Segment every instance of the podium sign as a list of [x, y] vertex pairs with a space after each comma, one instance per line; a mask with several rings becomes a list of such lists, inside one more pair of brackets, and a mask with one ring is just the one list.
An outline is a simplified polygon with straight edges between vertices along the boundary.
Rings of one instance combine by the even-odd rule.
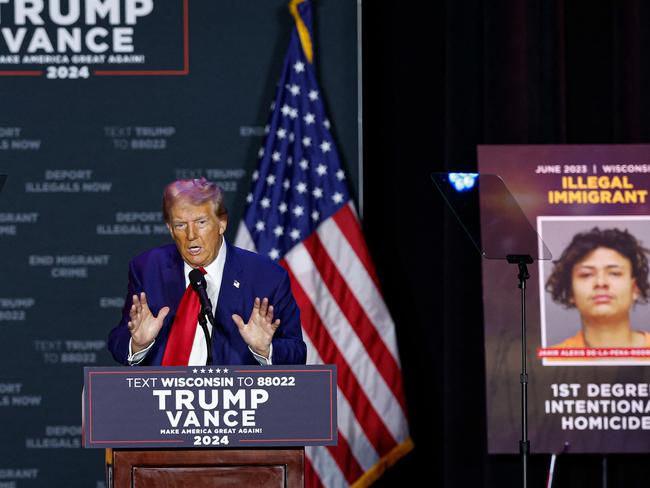
[[337, 440], [336, 403], [336, 367], [330, 365], [308, 366], [137, 367], [85, 368], [84, 409], [84, 446], [91, 448], [219, 448], [324, 445], [335, 445]]

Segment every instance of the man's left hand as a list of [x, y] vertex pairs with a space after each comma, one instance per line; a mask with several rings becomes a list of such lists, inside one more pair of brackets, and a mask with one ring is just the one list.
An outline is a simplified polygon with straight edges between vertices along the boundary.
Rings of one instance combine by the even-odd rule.
[[261, 300], [256, 297], [253, 308], [248, 323], [244, 323], [243, 319], [237, 314], [233, 314], [232, 318], [237, 326], [242, 337], [246, 343], [255, 353], [267, 358], [269, 357], [271, 341], [275, 332], [280, 324], [280, 319], [273, 320], [273, 306], [269, 304], [268, 297]]

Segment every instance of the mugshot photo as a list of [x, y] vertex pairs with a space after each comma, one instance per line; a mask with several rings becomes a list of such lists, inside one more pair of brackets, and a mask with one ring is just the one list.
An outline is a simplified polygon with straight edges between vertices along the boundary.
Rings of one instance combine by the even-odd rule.
[[[552, 253], [554, 259], [540, 262], [540, 298], [542, 346], [556, 348], [650, 348], [650, 321], [648, 269], [650, 235], [649, 216], [621, 216], [616, 217], [538, 217], [538, 231]], [[648, 362], [647, 358], [632, 358], [633, 363]]]

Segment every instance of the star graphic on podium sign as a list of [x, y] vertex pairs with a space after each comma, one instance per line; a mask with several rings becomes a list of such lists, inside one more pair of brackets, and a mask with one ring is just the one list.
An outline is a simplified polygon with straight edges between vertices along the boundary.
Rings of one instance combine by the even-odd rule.
[[221, 373], [221, 369], [219, 368], [217, 368], [216, 371], [216, 373]]
[[193, 371], [193, 373], [197, 373], [199, 371], [195, 368], [191, 371]]
[[213, 373], [213, 369], [211, 368], [209, 368], [208, 371], [209, 373]]
[[224, 368], [223, 371], [224, 373], [228, 373], [228, 369], [226, 368]]
[[205, 369], [203, 367], [200, 371], [201, 373], [205, 373]]

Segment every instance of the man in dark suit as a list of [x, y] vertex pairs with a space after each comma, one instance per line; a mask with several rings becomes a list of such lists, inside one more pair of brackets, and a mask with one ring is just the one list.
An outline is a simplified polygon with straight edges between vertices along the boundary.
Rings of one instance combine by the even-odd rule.
[[[133, 259], [130, 264], [128, 292], [121, 321], [110, 333], [108, 346], [115, 359], [123, 364], [160, 365], [204, 365], [207, 356], [205, 337], [194, 316], [188, 322], [189, 328], [182, 324], [186, 301], [194, 291], [188, 288], [188, 272], [200, 268], [205, 274], [208, 295], [215, 306], [215, 328], [208, 325], [212, 339], [213, 364], [304, 364], [306, 360], [306, 346], [302, 339], [299, 310], [292, 295], [288, 276], [285, 270], [265, 257], [228, 245], [223, 238], [227, 223], [227, 212], [224, 205], [222, 192], [216, 184], [201, 180], [177, 180], [166, 187], [163, 196], [163, 215], [175, 244], [152, 249]], [[186, 350], [177, 351], [181, 343]]]

